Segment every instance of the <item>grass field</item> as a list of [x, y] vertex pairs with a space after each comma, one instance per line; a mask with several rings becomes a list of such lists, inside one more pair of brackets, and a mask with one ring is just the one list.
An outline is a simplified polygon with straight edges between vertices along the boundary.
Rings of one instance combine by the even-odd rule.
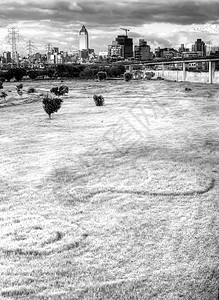
[[[219, 183], [219, 87], [215, 85], [153, 81], [138, 81], [126, 82], [120, 80], [103, 82], [87, 81], [46, 81], [24, 82], [24, 92], [22, 96], [17, 95], [15, 88], [16, 83], [4, 83], [4, 89], [9, 96], [0, 102], [0, 149], [1, 153], [0, 176], [1, 199], [0, 204], [0, 299], [25, 299], [60, 300], [87, 299], [110, 300], [119, 299], [130, 300], [165, 299], [170, 300], [183, 299], [218, 300], [219, 262]], [[47, 91], [53, 86], [67, 84], [70, 89], [68, 96], [64, 96], [61, 109], [49, 119], [42, 107], [40, 94]], [[95, 93], [104, 95], [105, 103], [104, 107], [96, 107], [92, 98]], [[29, 95], [25, 92], [29, 86], [35, 87], [37, 92]], [[190, 87], [192, 91], [186, 92], [184, 87]]]

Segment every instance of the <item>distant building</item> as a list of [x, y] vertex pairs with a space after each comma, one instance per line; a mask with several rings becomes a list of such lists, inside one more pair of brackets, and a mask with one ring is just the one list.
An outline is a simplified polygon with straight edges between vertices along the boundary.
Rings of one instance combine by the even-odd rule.
[[180, 53], [185, 52], [189, 52], [189, 48], [185, 48], [184, 44], [181, 44], [181, 45], [178, 50], [179, 52]]
[[98, 56], [102, 58], [103, 59], [107, 58], [108, 54], [108, 51], [100, 51], [98, 54]]
[[150, 47], [144, 39], [139, 39], [139, 45], [134, 47], [134, 56], [136, 60], [146, 60], [150, 59], [151, 55], [150, 51]]
[[79, 32], [79, 57], [82, 59], [88, 59], [90, 55], [94, 53], [94, 49], [89, 49], [89, 39], [88, 32], [84, 24]]
[[208, 62], [191, 62], [193, 63], [188, 63], [187, 69], [188, 68], [189, 70], [204, 71], [208, 71]]
[[119, 44], [115, 41], [113, 41], [111, 45], [108, 46], [108, 56], [111, 57], [122, 57], [122, 48], [124, 48], [120, 45], [117, 45]]
[[193, 52], [197, 52], [199, 56], [205, 56], [206, 54], [206, 46], [204, 42], [200, 39], [197, 39], [197, 40], [193, 46], [192, 44], [192, 50]]
[[115, 41], [112, 42], [112, 44], [108, 46], [108, 56], [111, 57], [115, 56], [118, 57], [125, 59], [128, 58], [132, 58], [133, 56], [133, 39], [128, 37], [127, 35], [118, 35]]
[[79, 48], [80, 52], [82, 50], [88, 50], [89, 46], [89, 43], [88, 32], [85, 26], [84, 27], [84, 24], [79, 32]]
[[180, 48], [179, 46], [179, 52], [182, 53], [180, 52], [185, 52], [185, 49], [184, 44], [181, 44]]
[[8, 52], [3, 52], [3, 62], [6, 63], [11, 63], [12, 61], [12, 59], [11, 52], [7, 51]]
[[158, 58], [165, 58], [169, 59], [167, 58], [179, 57], [179, 52], [176, 50], [172, 48], [162, 48], [162, 49], [159, 47], [155, 49], [155, 57]]
[[55, 53], [59, 53], [59, 48], [57, 47], [53, 47], [52, 51], [53, 50], [52, 52]]
[[182, 52], [181, 54], [183, 58], [192, 58], [200, 56], [199, 55], [199, 53], [197, 52], [191, 51], [189, 52]]
[[122, 51], [121, 55], [124, 59], [133, 57], [133, 39], [131, 38], [129, 38], [125, 35], [118, 35], [116, 39], [117, 45], [120, 45], [122, 49]]
[[211, 46], [209, 50], [210, 50], [210, 53], [214, 54], [219, 52], [219, 46]]

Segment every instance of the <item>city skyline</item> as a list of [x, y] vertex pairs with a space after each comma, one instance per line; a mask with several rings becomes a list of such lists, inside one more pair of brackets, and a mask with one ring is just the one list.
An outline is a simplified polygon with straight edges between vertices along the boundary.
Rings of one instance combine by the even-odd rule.
[[2, 0], [0, 10], [1, 17], [0, 26], [0, 51], [10, 51], [10, 45], [7, 41], [8, 31], [11, 27], [15, 27], [19, 29], [20, 41], [18, 48], [21, 52], [27, 51], [25, 43], [29, 40], [33, 41], [35, 47], [35, 51], [45, 52], [45, 45], [49, 43], [65, 51], [77, 50], [79, 46], [79, 31], [84, 24], [89, 32], [89, 43], [96, 53], [100, 51], [107, 51], [108, 46], [116, 36], [125, 33], [120, 27], [129, 29], [128, 36], [132, 38], [135, 45], [140, 38], [147, 40], [153, 50], [157, 47], [171, 47], [178, 48], [182, 43], [189, 47], [199, 38], [214, 45], [219, 45], [219, 19], [217, 15], [219, 4], [215, 1], [180, 1], [174, 0], [166, 2], [163, 0], [153, 2], [138, 0], [123, 0], [116, 3], [110, 3], [104, 0], [100, 1], [90, 1], [80, 0], [76, 1], [66, 0], [47, 0], [45, 4], [34, 0]]

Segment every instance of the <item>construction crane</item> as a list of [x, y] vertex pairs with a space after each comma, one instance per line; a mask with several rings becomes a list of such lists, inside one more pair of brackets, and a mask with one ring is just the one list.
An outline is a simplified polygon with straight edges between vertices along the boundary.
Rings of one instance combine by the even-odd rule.
[[127, 36], [127, 31], [129, 31], [129, 29], [123, 28], [119, 28], [122, 30], [126, 31], [126, 38]]

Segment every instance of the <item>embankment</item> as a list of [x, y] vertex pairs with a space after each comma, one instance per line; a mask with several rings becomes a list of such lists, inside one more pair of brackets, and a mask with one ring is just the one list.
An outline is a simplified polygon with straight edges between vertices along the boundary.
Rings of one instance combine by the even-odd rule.
[[[185, 78], [185, 80], [183, 80], [183, 71], [179, 70], [167, 70], [161, 71], [163, 70], [157, 70], [159, 71], [155, 71], [155, 78], [160, 77], [164, 78], [165, 80], [178, 81], [184, 81], [202, 83], [209, 83], [209, 73], [207, 72], [194, 72], [186, 71]], [[219, 83], [219, 71], [214, 71], [212, 75], [212, 83]]]

